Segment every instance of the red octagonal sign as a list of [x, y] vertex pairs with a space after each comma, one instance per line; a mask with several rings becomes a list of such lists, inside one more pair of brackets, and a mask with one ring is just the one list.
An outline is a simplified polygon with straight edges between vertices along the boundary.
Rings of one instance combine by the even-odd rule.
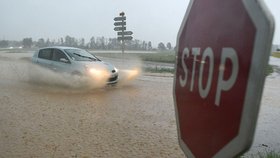
[[265, 76], [265, 70], [269, 57], [274, 27], [273, 19], [260, 1], [256, 0], [192, 0], [190, 3], [178, 34], [176, 57], [176, 74], [174, 80], [174, 98], [179, 139], [180, 146], [188, 157], [199, 157], [203, 158], [212, 157], [233, 157], [243, 152], [250, 147], [252, 142], [260, 103]]

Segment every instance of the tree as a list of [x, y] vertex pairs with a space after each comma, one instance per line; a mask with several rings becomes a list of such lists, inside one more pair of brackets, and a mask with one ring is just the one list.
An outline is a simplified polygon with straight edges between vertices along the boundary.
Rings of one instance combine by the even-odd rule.
[[152, 50], [152, 44], [150, 40], [148, 43], [148, 47], [147, 48], [148, 50]]
[[169, 51], [170, 49], [171, 51], [172, 47], [170, 42], [168, 42], [166, 46]]
[[31, 48], [31, 47], [33, 43], [32, 38], [24, 38], [22, 41], [23, 47], [26, 48]]
[[142, 50], [147, 50], [147, 43], [144, 41], [143, 40], [142, 46]]
[[89, 46], [91, 49], [96, 48], [95, 38], [93, 37], [91, 37], [90, 41]]
[[114, 50], [119, 49], [119, 40], [118, 42], [117, 38], [109, 38], [108, 46], [107, 46], [109, 50]]
[[46, 42], [46, 46], [50, 46], [51, 44], [49, 37]]
[[0, 42], [0, 46], [1, 48], [5, 48], [9, 46], [9, 42], [6, 40], [1, 40]]
[[158, 49], [161, 50], [166, 50], [166, 48], [164, 44], [165, 43], [160, 42], [158, 45]]
[[134, 41], [133, 48], [131, 49], [138, 50], [139, 50], [140, 46], [141, 48], [140, 43], [141, 43], [140, 40], [134, 39], [136, 40], [132, 40]]
[[96, 40], [96, 48], [99, 49], [104, 50], [105, 48], [105, 39], [102, 35], [102, 37], [97, 37]]
[[79, 47], [81, 48], [85, 48], [85, 39], [83, 38], [81, 38], [79, 42]]
[[63, 38], [60, 38], [60, 45], [64, 45], [64, 41]]
[[43, 38], [42, 38], [38, 39], [38, 40], [36, 44], [37, 47], [42, 48], [40, 47], [45, 47], [46, 46], [45, 42]]
[[63, 43], [67, 46], [73, 47], [77, 47], [78, 45], [78, 44], [77, 40], [73, 37], [71, 37], [67, 35], [65, 38], [65, 43]]

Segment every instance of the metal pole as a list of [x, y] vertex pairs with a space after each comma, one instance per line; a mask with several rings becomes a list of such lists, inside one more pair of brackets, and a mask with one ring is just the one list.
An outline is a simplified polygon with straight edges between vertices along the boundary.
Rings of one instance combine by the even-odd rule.
[[[122, 32], [122, 59], [124, 62], [124, 49], [125, 45], [124, 36], [124, 20], [122, 20], [122, 29], [123, 27]], [[124, 17], [124, 14], [121, 14], [122, 17]]]

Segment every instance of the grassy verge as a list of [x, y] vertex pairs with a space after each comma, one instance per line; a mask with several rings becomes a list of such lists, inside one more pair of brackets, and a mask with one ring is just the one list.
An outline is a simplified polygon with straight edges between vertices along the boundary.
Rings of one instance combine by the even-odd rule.
[[273, 57], [280, 58], [280, 52], [273, 52], [272, 55]]
[[146, 72], [157, 73], [170, 73], [174, 74], [175, 70], [174, 68], [163, 68], [151, 67], [147, 67], [143, 70]]
[[155, 53], [151, 54], [139, 54], [139, 57], [144, 61], [160, 62], [169, 63], [174, 63], [175, 61], [175, 54], [173, 53]]
[[93, 53], [97, 56], [103, 57], [116, 58], [122, 58], [122, 57], [126, 59], [127, 58], [139, 58], [144, 61], [162, 62], [167, 63], [174, 63], [175, 61], [175, 52], [169, 51], [167, 52], [149, 53], [125, 53], [124, 52], [123, 57], [121, 53]]
[[280, 158], [280, 154], [273, 151], [269, 151], [271, 152], [259, 153], [258, 152], [258, 157], [261, 158]]
[[280, 153], [278, 153], [274, 151], [266, 151], [264, 152], [259, 152], [256, 154], [248, 156], [241, 156], [238, 158], [245, 158], [249, 157], [250, 158], [280, 158]]
[[266, 70], [266, 76], [268, 76], [274, 72], [273, 70], [273, 66], [271, 65], [267, 65]]
[[[160, 73], [170, 73], [174, 74], [175, 73], [175, 69], [173, 68], [164, 68], [152, 67], [148, 67], [144, 69], [145, 71], [145, 72]], [[272, 65], [268, 65], [266, 68], [266, 76], [268, 76], [274, 72], [273, 67]]]
[[[149, 53], [124, 53], [123, 58], [128, 59], [133, 57], [135, 58], [139, 58], [144, 61], [160, 62], [167, 63], [175, 63], [175, 52], [169, 51], [167, 52]], [[156, 68], [149, 67], [144, 69], [146, 72], [161, 73], [174, 73], [174, 69], [164, 68], [160, 68], [154, 67]], [[95, 55], [103, 57], [114, 58], [122, 58], [122, 54], [120, 53], [95, 53]], [[273, 67], [270, 65], [269, 64], [266, 68], [266, 74], [267, 76], [273, 73]], [[280, 59], [280, 53], [273, 53], [273, 56], [279, 56]]]
[[[174, 74], [175, 73], [175, 69], [173, 68], [164, 68], [152, 67], [148, 67], [144, 69], [145, 71], [145, 72], [160, 73], [170, 73]], [[266, 69], [266, 76], [268, 76], [274, 72], [273, 69], [274, 68], [270, 65], [268, 65]]]

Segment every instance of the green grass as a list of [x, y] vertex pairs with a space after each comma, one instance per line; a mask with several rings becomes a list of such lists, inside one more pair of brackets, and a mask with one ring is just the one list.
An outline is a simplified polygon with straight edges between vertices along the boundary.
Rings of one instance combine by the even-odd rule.
[[174, 74], [175, 70], [174, 68], [162, 68], [152, 67], [148, 67], [144, 69], [145, 72], [158, 73], [170, 73]]
[[175, 53], [155, 53], [151, 54], [139, 54], [139, 57], [144, 61], [162, 62], [167, 63], [175, 63]]
[[274, 72], [273, 67], [272, 65], [267, 65], [266, 70], [266, 76], [268, 76]]
[[124, 53], [122, 57], [122, 54], [123, 53], [93, 53], [97, 56], [103, 57], [116, 58], [135, 58], [139, 58], [144, 61], [160, 62], [169, 63], [174, 63], [175, 61], [175, 52], [171, 51], [163, 51], [165, 52], [151, 53]]
[[271, 151], [262, 151], [264, 152], [259, 152], [255, 154], [249, 155], [244, 156], [244, 155], [237, 157], [240, 158], [280, 158], [280, 154], [279, 152]]
[[[145, 68], [146, 73], [147, 72], [158, 73], [170, 73], [174, 74], [175, 73], [175, 69], [173, 68], [164, 68], [152, 67], [149, 67]], [[269, 74], [273, 73], [273, 67], [270, 65], [268, 65], [266, 69], [266, 76], [271, 75]]]
[[280, 158], [280, 153], [277, 153], [273, 151], [269, 151], [271, 152], [260, 153], [259, 152], [257, 156], [260, 158]]
[[273, 52], [272, 55], [273, 57], [280, 58], [280, 53], [278, 52]]
[[[103, 57], [114, 58], [121, 58], [123, 57], [124, 59], [135, 58], [139, 58], [143, 61], [161, 62], [166, 63], [175, 63], [175, 52], [173, 51], [163, 51], [165, 52], [151, 53], [124, 53], [122, 57], [122, 53], [94, 53], [95, 55]], [[174, 73], [174, 69], [162, 68], [154, 68], [148, 67], [150, 68], [146, 68], [146, 72], [167, 73], [166, 72], [170, 73]], [[271, 75], [269, 74], [273, 73], [273, 67], [270, 65], [269, 64], [266, 68], [266, 76]], [[280, 53], [273, 53], [273, 56], [279, 56], [280, 59]]]

